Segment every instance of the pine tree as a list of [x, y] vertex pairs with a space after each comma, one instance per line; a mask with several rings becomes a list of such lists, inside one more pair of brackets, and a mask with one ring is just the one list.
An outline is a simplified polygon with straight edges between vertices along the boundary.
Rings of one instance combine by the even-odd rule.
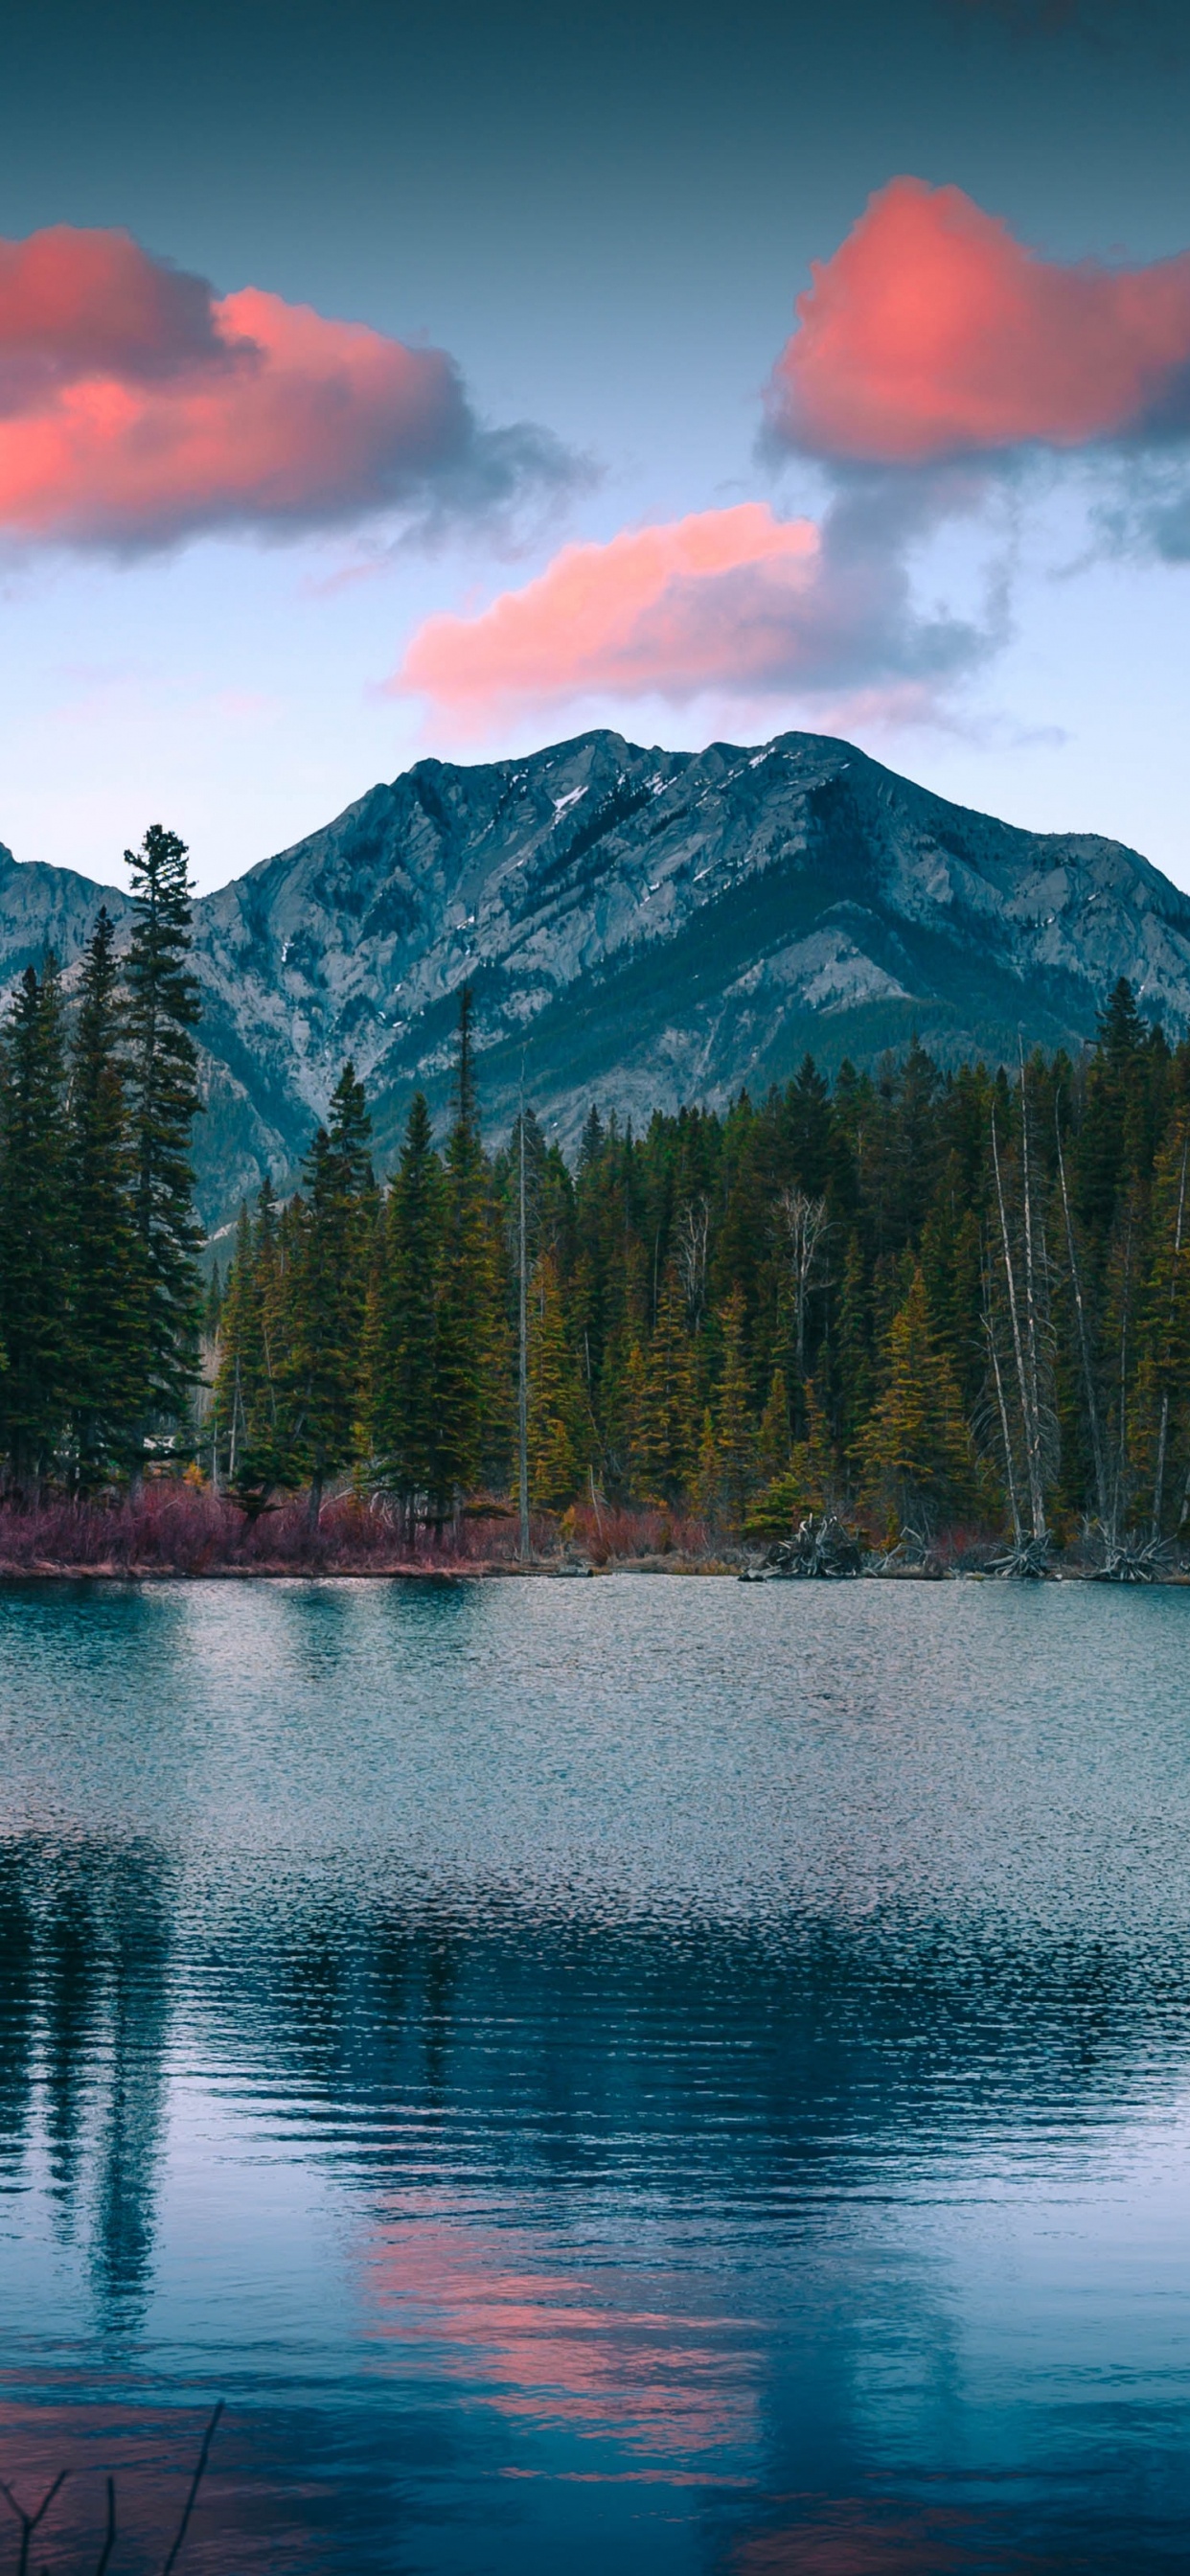
[[368, 1148], [370, 1125], [363, 1092], [348, 1062], [332, 1097], [329, 1127], [319, 1126], [303, 1163], [303, 1193], [297, 1251], [289, 1287], [289, 1343], [290, 1417], [297, 1455], [309, 1476], [311, 1517], [317, 1517], [327, 1479], [342, 1469], [354, 1455], [360, 1404], [363, 1336], [374, 1191]]
[[649, 1461], [646, 1432], [647, 1372], [640, 1341], [633, 1337], [625, 1360], [616, 1375], [614, 1418], [618, 1435], [618, 1453], [622, 1466], [622, 1480], [626, 1482], [633, 1501], [645, 1502], [653, 1499], [649, 1485]]
[[[803, 1437], [786, 1450], [784, 1461], [749, 1508], [744, 1525], [749, 1536], [775, 1538], [786, 1536], [808, 1515], [821, 1513], [834, 1506], [837, 1498], [838, 1471], [819, 1385], [808, 1380], [804, 1390], [806, 1431]], [[757, 1452], [765, 1448], [763, 1422]]]
[[883, 1511], [892, 1526], [915, 1520], [935, 1521], [940, 1513], [968, 1508], [974, 1499], [975, 1479], [972, 1446], [954, 1375], [930, 1318], [921, 1266], [914, 1266], [908, 1291], [889, 1328], [884, 1354], [881, 1392], [858, 1444], [864, 1503]]
[[764, 1485], [769, 1486], [788, 1469], [791, 1448], [789, 1394], [784, 1371], [778, 1367], [772, 1374], [767, 1399], [758, 1430], [756, 1449], [757, 1470]]
[[127, 962], [126, 1079], [133, 1163], [133, 1215], [140, 1310], [136, 1340], [141, 1382], [137, 1453], [150, 1420], [175, 1420], [184, 1412], [197, 1369], [198, 1289], [196, 1259], [202, 1236], [194, 1216], [190, 1140], [194, 1117], [201, 1111], [194, 1032], [200, 1017], [199, 986], [190, 966], [191, 913], [186, 846], [175, 834], [153, 824], [137, 853], [124, 852], [133, 879], [133, 928]]
[[472, 1000], [469, 986], [460, 995], [459, 1047], [454, 1116], [445, 1158], [442, 1282], [438, 1313], [438, 1366], [439, 1420], [437, 1453], [440, 1513], [476, 1484], [484, 1457], [485, 1437], [497, 1401], [498, 1306], [496, 1252], [480, 1130], [471, 1034]]
[[844, 1451], [850, 1451], [868, 1417], [872, 1389], [871, 1315], [862, 1244], [858, 1230], [853, 1230], [848, 1238], [838, 1302], [835, 1345], [836, 1378], [838, 1393], [836, 1421]]
[[289, 1335], [291, 1286], [297, 1274], [301, 1223], [298, 1201], [294, 1200], [278, 1215], [271, 1183], [267, 1175], [259, 1191], [252, 1239], [254, 1340], [250, 1345], [246, 1375], [247, 1449], [237, 1460], [237, 1489], [252, 1508], [259, 1508], [276, 1487], [291, 1488], [300, 1481], [301, 1469], [293, 1403], [294, 1382]]
[[735, 1287], [719, 1314], [724, 1344], [715, 1418], [715, 1442], [719, 1463], [722, 1497], [729, 1519], [737, 1526], [742, 1520], [755, 1479], [755, 1441], [750, 1409], [750, 1385], [745, 1349], [745, 1303], [742, 1289]]
[[548, 1250], [540, 1255], [531, 1285], [529, 1350], [528, 1425], [530, 1496], [534, 1507], [561, 1510], [571, 1501], [591, 1455], [586, 1408], [576, 1362], [568, 1340], [556, 1263]]
[[698, 1509], [705, 1517], [713, 1519], [718, 1511], [722, 1480], [721, 1464], [716, 1441], [712, 1412], [708, 1405], [704, 1410], [699, 1442], [698, 1459], [694, 1488], [694, 1498]]
[[697, 1443], [696, 1375], [691, 1341], [686, 1328], [686, 1301], [675, 1260], [666, 1265], [658, 1300], [656, 1321], [645, 1363], [637, 1438], [641, 1486], [650, 1499], [677, 1501], [694, 1467]]
[[137, 1425], [142, 1403], [141, 1305], [133, 1201], [134, 1166], [121, 1055], [122, 1017], [113, 924], [103, 906], [85, 956], [71, 1060], [65, 1179], [69, 1242], [68, 1325], [71, 1423], [77, 1482], [83, 1492], [95, 1488], [112, 1469], [136, 1464]]
[[440, 1408], [438, 1318], [443, 1213], [443, 1173], [433, 1142], [425, 1095], [418, 1091], [411, 1104], [399, 1166], [387, 1200], [385, 1256], [379, 1282], [368, 1395], [368, 1435], [376, 1475], [396, 1492], [405, 1529], [410, 1532], [419, 1511], [437, 1505], [444, 1479], [439, 1464]]
[[241, 1206], [234, 1251], [222, 1303], [219, 1358], [213, 1398], [215, 1459], [224, 1466], [233, 1489], [241, 1476], [249, 1443], [249, 1411], [259, 1343], [259, 1323], [252, 1228], [246, 1203]]
[[63, 1425], [69, 1396], [68, 1242], [64, 1188], [64, 1041], [56, 960], [50, 954], [40, 977], [31, 966], [20, 980], [0, 1061], [0, 1308], [5, 1366], [0, 1377], [0, 1426], [11, 1479], [20, 1493], [37, 1484], [50, 1466]]

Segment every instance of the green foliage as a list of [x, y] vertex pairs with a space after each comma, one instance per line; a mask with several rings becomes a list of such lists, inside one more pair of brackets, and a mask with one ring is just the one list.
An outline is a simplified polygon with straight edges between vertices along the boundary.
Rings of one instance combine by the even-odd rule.
[[68, 1253], [64, 1116], [64, 1043], [61, 1000], [55, 959], [50, 955], [40, 977], [31, 966], [20, 980], [0, 1064], [0, 1289], [5, 1364], [0, 1379], [0, 1424], [11, 1477], [19, 1491], [38, 1481], [49, 1465], [69, 1400], [71, 1339], [68, 1311]]
[[931, 1316], [921, 1266], [914, 1264], [906, 1296], [889, 1326], [883, 1358], [882, 1382], [873, 1411], [857, 1445], [863, 1502], [883, 1514], [894, 1532], [905, 1521], [935, 1525], [940, 1518], [970, 1509], [975, 1499], [975, 1462], [956, 1379]]
[[133, 1164], [133, 1216], [139, 1273], [138, 1364], [142, 1375], [141, 1408], [145, 1422], [174, 1420], [184, 1409], [196, 1373], [199, 1311], [195, 1261], [203, 1239], [193, 1213], [193, 1177], [189, 1156], [192, 1123], [201, 1110], [194, 1033], [200, 1017], [199, 986], [190, 965], [191, 913], [186, 845], [173, 833], [153, 824], [137, 852], [124, 852], [133, 883], [133, 928], [126, 966], [125, 1063]]
[[420, 1497], [441, 1510], [439, 1341], [438, 1330], [443, 1230], [443, 1172], [433, 1144], [426, 1098], [418, 1091], [411, 1104], [398, 1172], [387, 1198], [382, 1256], [376, 1278], [367, 1382], [367, 1441], [379, 1478], [398, 1494], [407, 1525], [415, 1519]]
[[534, 1507], [561, 1511], [572, 1499], [592, 1457], [591, 1427], [578, 1367], [570, 1340], [556, 1261], [551, 1252], [543, 1252], [536, 1266], [530, 1298], [528, 1444], [530, 1499]]
[[78, 1484], [84, 1492], [100, 1484], [113, 1465], [134, 1464], [139, 1421], [144, 1406], [144, 1280], [133, 1198], [135, 1166], [121, 1049], [123, 1015], [113, 927], [105, 907], [100, 910], [84, 962], [71, 1058], [65, 1182], [68, 1216], [70, 1418], [76, 1450]]
[[[809, 1510], [863, 1508], [891, 1523], [996, 1512], [1013, 1531], [1045, 1532], [1047, 1512], [1173, 1539], [1190, 1523], [1190, 1042], [1171, 1050], [1119, 987], [1086, 1054], [942, 1073], [916, 1043], [869, 1078], [844, 1064], [831, 1088], [809, 1058], [785, 1089], [651, 1119], [639, 1135], [592, 1109], [572, 1163], [525, 1110], [530, 1490], [536, 1507], [562, 1512], [595, 1480], [612, 1501], [700, 1510], [725, 1531], [782, 1534]], [[394, 1498], [405, 1526], [440, 1523], [479, 1489], [515, 1486], [520, 1136], [490, 1157], [481, 1128], [470, 994], [462, 994], [455, 1103], [448, 1135], [436, 1144], [424, 1097], [413, 1098], [396, 1174], [376, 1187], [363, 1086], [347, 1065], [288, 1202], [243, 1211], [226, 1277], [198, 1300], [186, 1151], [197, 1092], [185, 850], [155, 826], [137, 858], [134, 938], [123, 965], [101, 915], [74, 994], [64, 1002], [52, 960], [21, 980], [0, 1046], [0, 1442], [8, 1485], [24, 1491], [51, 1476], [87, 1489], [136, 1469], [155, 1426], [186, 1427], [201, 1321], [211, 1384], [197, 1443], [203, 1464], [253, 1511], [278, 1490], [342, 1479]]]
[[498, 1282], [494, 1214], [481, 1138], [471, 1036], [472, 997], [465, 986], [460, 999], [459, 1051], [454, 1118], [446, 1147], [440, 1294], [437, 1319], [439, 1408], [438, 1459], [439, 1500], [443, 1506], [477, 1484], [484, 1460], [485, 1436], [493, 1413]]
[[352, 1460], [360, 1406], [363, 1332], [367, 1302], [370, 1239], [374, 1210], [374, 1187], [368, 1151], [370, 1124], [362, 1088], [348, 1062], [332, 1097], [329, 1126], [319, 1126], [302, 1165], [304, 1185], [288, 1309], [289, 1330], [285, 1377], [288, 1440], [291, 1453], [310, 1479], [312, 1512], [317, 1512], [325, 1481]]

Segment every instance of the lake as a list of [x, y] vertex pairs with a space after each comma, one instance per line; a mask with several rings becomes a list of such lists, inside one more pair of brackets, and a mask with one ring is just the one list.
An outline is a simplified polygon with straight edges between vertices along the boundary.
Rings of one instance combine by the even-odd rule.
[[[1184, 2567], [1190, 2512], [1190, 1594], [963, 1583], [769, 1587], [613, 1575], [590, 1583], [29, 1585], [0, 1592], [0, 2473], [28, 2505], [61, 2466], [71, 2475], [38, 2534], [34, 2569], [95, 2568], [108, 2470], [117, 2472], [116, 2576], [160, 2566], [212, 2404], [227, 2401], [179, 2568], [214, 2576], [337, 2569], [414, 2576], [691, 2576]], [[17, 2565], [18, 2525], [0, 2520], [0, 2572]]]

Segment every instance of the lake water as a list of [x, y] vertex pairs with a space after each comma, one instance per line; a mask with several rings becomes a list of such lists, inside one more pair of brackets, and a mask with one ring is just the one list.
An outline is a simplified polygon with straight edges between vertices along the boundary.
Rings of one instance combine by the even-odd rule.
[[[767, 1586], [618, 1577], [582, 1584], [31, 1587], [0, 1592], [0, 2473], [28, 2503], [60, 2466], [72, 2475], [38, 2536], [33, 2569], [95, 2568], [106, 2470], [116, 2469], [120, 2531], [111, 2576], [159, 2566], [212, 2401], [227, 2400], [180, 2567], [213, 2576], [340, 2569], [397, 2576], [691, 2576], [1184, 2567], [1190, 2537], [1190, 1593], [957, 1585]], [[16, 2564], [17, 2524], [0, 2523], [0, 2572]]]

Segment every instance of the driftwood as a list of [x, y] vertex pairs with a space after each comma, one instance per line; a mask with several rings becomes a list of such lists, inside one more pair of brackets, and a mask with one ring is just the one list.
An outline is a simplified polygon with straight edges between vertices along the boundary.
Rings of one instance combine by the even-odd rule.
[[891, 1545], [870, 1555], [864, 1570], [870, 1576], [877, 1578], [898, 1576], [906, 1572], [915, 1572], [925, 1566], [929, 1552], [929, 1541], [926, 1535], [910, 1525], [904, 1525], [896, 1541]]
[[810, 1515], [802, 1521], [790, 1540], [775, 1542], [768, 1550], [764, 1565], [772, 1575], [780, 1578], [841, 1580], [856, 1576], [862, 1571], [863, 1551], [859, 1541], [834, 1514]]
[[986, 1572], [1004, 1579], [1039, 1581], [1054, 1579], [1054, 1569], [1051, 1562], [1051, 1537], [1044, 1530], [1040, 1535], [1027, 1540], [1023, 1538], [1004, 1556], [991, 1560]]
[[1107, 1538], [1104, 1564], [1089, 1576], [1092, 1581], [1102, 1583], [1150, 1584], [1160, 1579], [1168, 1564], [1170, 1554], [1169, 1543], [1159, 1538], [1143, 1539], [1131, 1532], [1122, 1542]]

